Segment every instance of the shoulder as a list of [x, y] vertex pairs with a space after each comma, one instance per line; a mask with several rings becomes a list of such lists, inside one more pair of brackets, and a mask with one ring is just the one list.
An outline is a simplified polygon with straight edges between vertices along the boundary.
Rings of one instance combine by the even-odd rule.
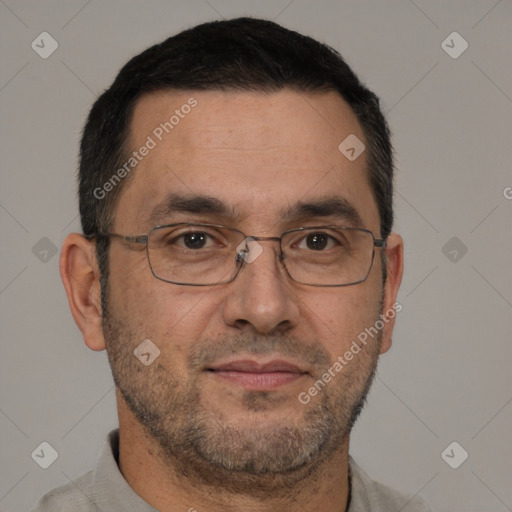
[[133, 511], [156, 512], [153, 508], [134, 492], [122, 475], [118, 465], [119, 431], [115, 428], [107, 436], [104, 446], [94, 470], [90, 471], [77, 479], [63, 486], [57, 488], [49, 492], [42, 497], [33, 512], [89, 512], [112, 511], [129, 512]]
[[91, 498], [93, 493], [92, 485], [93, 477], [93, 471], [90, 471], [74, 481], [50, 491], [41, 498], [36, 507], [32, 512], [97, 512], [97, 508]]
[[350, 456], [349, 460], [352, 482], [352, 497], [349, 512], [399, 512], [431, 512], [430, 508], [423, 499], [415, 495], [402, 493], [380, 482], [374, 480], [359, 467]]

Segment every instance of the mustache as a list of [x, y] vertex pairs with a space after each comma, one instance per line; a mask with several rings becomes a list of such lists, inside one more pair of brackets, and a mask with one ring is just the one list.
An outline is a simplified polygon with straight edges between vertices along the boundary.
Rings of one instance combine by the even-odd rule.
[[330, 363], [329, 355], [319, 343], [307, 343], [296, 338], [282, 335], [274, 335], [264, 336], [251, 332], [233, 336], [220, 335], [213, 339], [206, 340], [195, 345], [188, 359], [188, 365], [190, 370], [204, 369], [222, 358], [240, 353], [258, 355], [277, 354], [281, 357], [287, 357], [295, 361], [317, 367], [328, 367]]

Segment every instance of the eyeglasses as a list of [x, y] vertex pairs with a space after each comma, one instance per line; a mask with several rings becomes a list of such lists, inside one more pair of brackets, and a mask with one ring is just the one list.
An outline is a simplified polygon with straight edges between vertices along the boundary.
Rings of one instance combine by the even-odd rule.
[[239, 273], [244, 263], [252, 263], [263, 251], [258, 241], [278, 241], [280, 248], [278, 256], [288, 275], [293, 281], [306, 285], [331, 287], [357, 284], [366, 280], [372, 267], [376, 247], [385, 248], [387, 242], [383, 239], [376, 239], [370, 230], [333, 225], [323, 226], [303, 227], [286, 231], [279, 237], [259, 237], [247, 236], [239, 230], [224, 225], [185, 223], [156, 226], [146, 234], [130, 236], [113, 233], [101, 233], [88, 238], [113, 237], [129, 243], [145, 245], [149, 265], [154, 276], [163, 281], [179, 285], [206, 286], [225, 284], [233, 281]]

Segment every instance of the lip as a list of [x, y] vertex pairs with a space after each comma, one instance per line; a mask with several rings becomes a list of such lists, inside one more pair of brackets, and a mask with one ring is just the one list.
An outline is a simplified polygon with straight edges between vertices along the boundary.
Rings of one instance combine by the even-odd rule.
[[263, 362], [250, 359], [241, 359], [212, 365], [209, 370], [214, 376], [231, 382], [240, 385], [248, 390], [257, 390], [259, 391], [272, 390], [293, 382], [308, 374], [307, 372], [294, 363], [279, 359], [274, 359], [269, 361]]
[[301, 373], [306, 373], [298, 367], [299, 366], [284, 360], [276, 359], [265, 362], [260, 362], [250, 359], [245, 359], [241, 360], [236, 360], [215, 364], [209, 369], [215, 371], [235, 371], [251, 373], [265, 373], [278, 372]]

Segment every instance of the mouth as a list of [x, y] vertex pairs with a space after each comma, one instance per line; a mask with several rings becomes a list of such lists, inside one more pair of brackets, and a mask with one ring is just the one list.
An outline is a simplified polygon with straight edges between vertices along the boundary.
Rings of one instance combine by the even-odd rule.
[[243, 387], [247, 390], [260, 391], [268, 391], [276, 389], [296, 381], [308, 375], [308, 372], [297, 365], [287, 361], [275, 359], [265, 362], [257, 361], [250, 359], [244, 359], [242, 360], [235, 360], [223, 363], [214, 364], [206, 371], [212, 372], [213, 376]]

